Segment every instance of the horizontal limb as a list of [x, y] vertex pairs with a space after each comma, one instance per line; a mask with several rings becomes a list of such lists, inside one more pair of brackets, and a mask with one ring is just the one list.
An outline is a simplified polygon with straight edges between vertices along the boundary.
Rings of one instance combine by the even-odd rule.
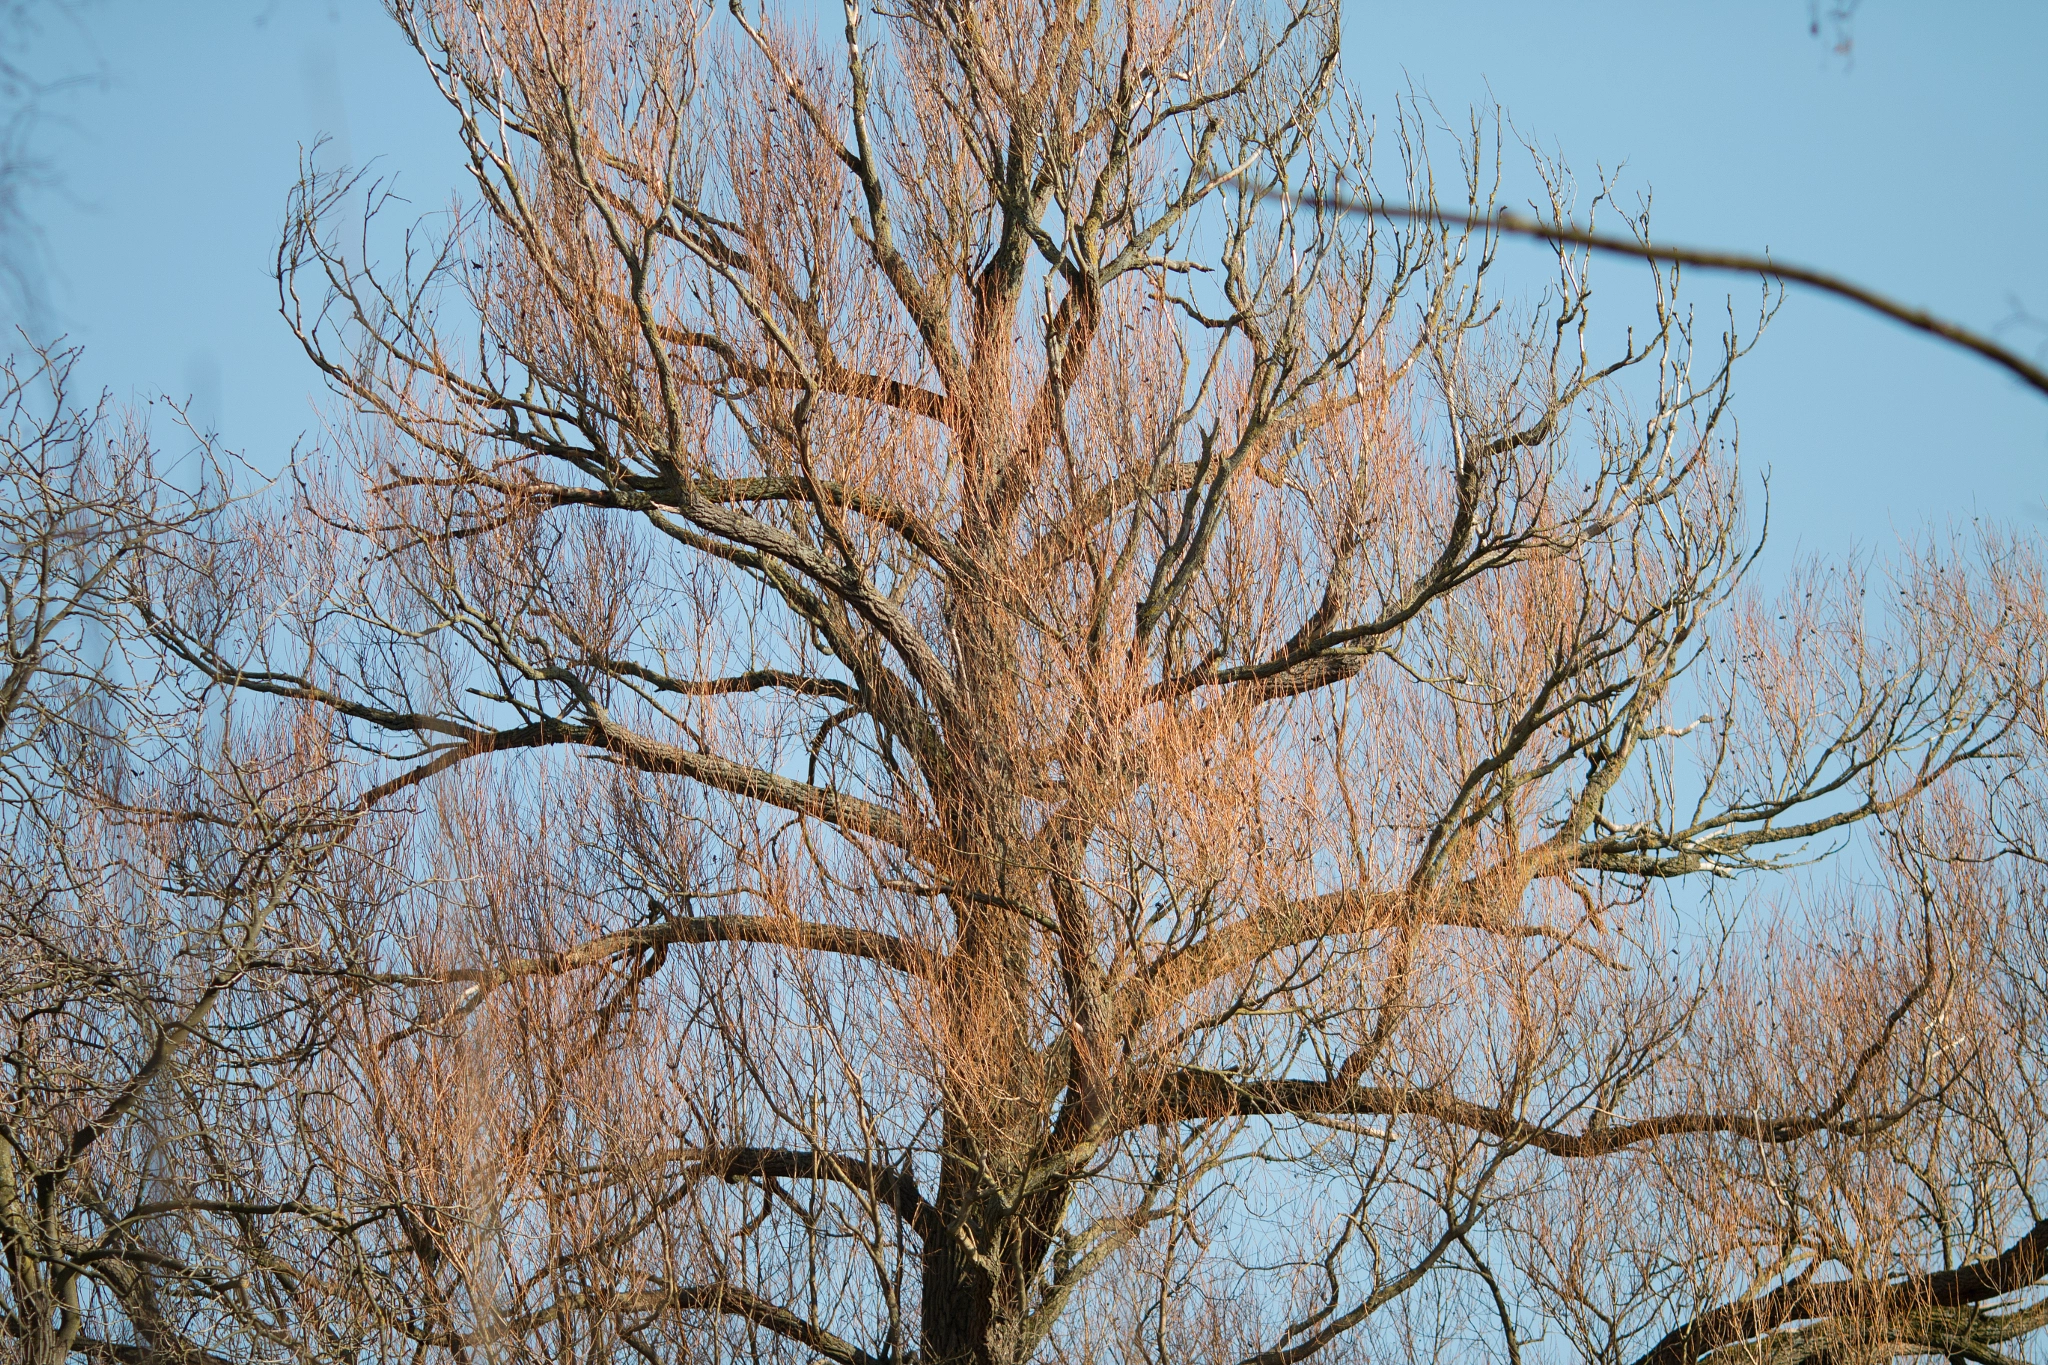
[[1789, 1143], [1824, 1132], [1864, 1135], [1882, 1131], [1903, 1116], [1890, 1114], [1848, 1119], [1823, 1113], [1770, 1118], [1751, 1113], [1707, 1111], [1678, 1112], [1574, 1133], [1537, 1125], [1510, 1110], [1471, 1102], [1437, 1089], [1356, 1085], [1339, 1077], [1326, 1080], [1245, 1080], [1198, 1068], [1182, 1068], [1164, 1076], [1150, 1111], [1139, 1111], [1137, 1123], [1156, 1125], [1244, 1117], [1316, 1116], [1334, 1114], [1426, 1118], [1568, 1159], [1598, 1158], [1658, 1138], [1718, 1134], [1768, 1145]]

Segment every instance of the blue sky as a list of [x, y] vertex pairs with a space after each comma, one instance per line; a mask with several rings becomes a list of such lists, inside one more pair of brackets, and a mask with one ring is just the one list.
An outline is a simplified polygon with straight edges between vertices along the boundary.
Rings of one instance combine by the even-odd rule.
[[[1809, 32], [1806, 0], [1347, 5], [1346, 73], [1369, 107], [1387, 112], [1412, 85], [1453, 117], [1473, 102], [1501, 103], [1524, 136], [1563, 155], [1585, 174], [1622, 165], [1624, 187], [1654, 193], [1656, 233], [1669, 241], [1751, 249], [1825, 267], [1985, 330], [2022, 309], [2048, 317], [2048, 4], [1864, 1], [1847, 61]], [[63, 184], [36, 199], [48, 272], [43, 326], [86, 347], [85, 375], [123, 399], [190, 395], [197, 416], [262, 468], [275, 469], [301, 433], [316, 434], [322, 394], [276, 313], [270, 261], [301, 148], [326, 135], [333, 160], [371, 161], [424, 214], [459, 191], [449, 117], [374, 0], [87, 0], [73, 18], [48, 21], [31, 57], [38, 70], [93, 77], [56, 99], [39, 137]], [[1989, 514], [2048, 529], [2048, 403], [1987, 365], [1822, 297], [1795, 294], [1739, 377], [1737, 407], [1745, 468], [1771, 472], [1773, 556], [1884, 547], [1933, 525]], [[1696, 275], [1687, 292], [1705, 309], [1755, 292], [1748, 280]], [[2023, 348], [2048, 347], [2048, 327], [2002, 333]], [[1628, 297], [1628, 267], [1614, 267], [1616, 305]]]

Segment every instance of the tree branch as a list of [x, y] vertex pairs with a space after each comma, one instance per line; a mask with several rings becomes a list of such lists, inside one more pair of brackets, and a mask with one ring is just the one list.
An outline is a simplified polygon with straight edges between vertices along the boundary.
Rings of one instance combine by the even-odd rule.
[[681, 944], [744, 943], [767, 944], [865, 959], [909, 975], [930, 979], [938, 968], [936, 955], [879, 932], [767, 916], [719, 915], [682, 917], [611, 933], [561, 951], [516, 959], [496, 966], [454, 969], [439, 974], [439, 981], [472, 983], [486, 990], [519, 978], [560, 975], [598, 965], [625, 954]]
[[1675, 1113], [1574, 1133], [1535, 1125], [1510, 1110], [1478, 1104], [1435, 1089], [1354, 1085], [1342, 1079], [1243, 1081], [1219, 1072], [1187, 1067], [1164, 1075], [1152, 1110], [1140, 1112], [1135, 1122], [1148, 1125], [1243, 1117], [1341, 1114], [1427, 1118], [1571, 1160], [1603, 1156], [1647, 1141], [1678, 1136], [1720, 1134], [1767, 1145], [1784, 1144], [1824, 1132], [1867, 1136], [1893, 1126], [1902, 1114], [1885, 1114], [1847, 1120], [1821, 1115], [1769, 1118], [1751, 1113], [1703, 1111]]
[[1854, 1280], [1816, 1284], [1800, 1279], [1760, 1297], [1711, 1309], [1669, 1333], [1638, 1361], [1636, 1365], [1685, 1365], [1718, 1348], [1761, 1335], [1800, 1320], [1849, 1316], [1873, 1317], [1933, 1309], [1958, 1309], [2023, 1289], [2048, 1276], [2048, 1219], [2041, 1220], [2000, 1255], [1953, 1269], [1877, 1284]]
[[2037, 392], [2048, 396], [2048, 370], [1986, 336], [1842, 278], [1813, 268], [1780, 262], [1766, 255], [1650, 244], [1630, 238], [1600, 234], [1566, 223], [1547, 223], [1502, 209], [1489, 217], [1434, 207], [1332, 196], [1287, 194], [1268, 188], [1259, 192], [1260, 199], [1281, 200], [1294, 207], [1445, 224], [1454, 227], [1486, 229], [1651, 261], [1759, 275], [1806, 286], [1840, 297], [1899, 323], [1975, 353], [2012, 373]]

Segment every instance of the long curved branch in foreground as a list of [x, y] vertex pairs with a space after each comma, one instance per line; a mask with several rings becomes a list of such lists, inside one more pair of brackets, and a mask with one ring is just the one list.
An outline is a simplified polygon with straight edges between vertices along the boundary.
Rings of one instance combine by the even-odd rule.
[[1668, 1334], [1636, 1363], [1640, 1365], [1687, 1365], [1714, 1350], [1769, 1333], [1779, 1327], [1805, 1320], [1850, 1316], [1875, 1317], [1960, 1309], [2024, 1289], [2048, 1275], [2048, 1219], [2041, 1220], [1999, 1255], [1944, 1271], [1874, 1285], [1866, 1281], [1848, 1280], [1816, 1284], [1800, 1278], [1758, 1298], [1726, 1304], [1703, 1313]]
[[1290, 206], [1495, 231], [1655, 262], [1759, 275], [1820, 290], [1972, 352], [2009, 371], [2038, 393], [2048, 396], [2048, 369], [1990, 338], [1925, 310], [1909, 306], [1847, 279], [1809, 267], [1779, 261], [1768, 255], [1656, 244], [1591, 231], [1568, 223], [1548, 223], [1504, 209], [1486, 217], [1437, 207], [1323, 195], [1291, 195], [1270, 187], [1257, 193], [1260, 199], [1282, 201]]

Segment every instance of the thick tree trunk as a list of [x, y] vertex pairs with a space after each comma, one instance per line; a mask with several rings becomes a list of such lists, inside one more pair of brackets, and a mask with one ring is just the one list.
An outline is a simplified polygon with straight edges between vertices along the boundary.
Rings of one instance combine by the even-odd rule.
[[[942, 1236], [926, 1243], [922, 1261], [922, 1306], [920, 1332], [920, 1365], [992, 1365], [991, 1338], [996, 1319], [996, 1284], [963, 1246]], [[943, 1219], [956, 1219], [973, 1196], [976, 1177], [971, 1162], [960, 1159], [953, 1144], [966, 1141], [959, 1118], [949, 1115], [945, 1122], [946, 1155], [942, 1158], [936, 1201]]]
[[991, 1330], [994, 1325], [993, 1287], [985, 1275], [962, 1254], [951, 1247], [927, 1248], [923, 1263], [923, 1301], [920, 1334], [920, 1365], [992, 1365]]

